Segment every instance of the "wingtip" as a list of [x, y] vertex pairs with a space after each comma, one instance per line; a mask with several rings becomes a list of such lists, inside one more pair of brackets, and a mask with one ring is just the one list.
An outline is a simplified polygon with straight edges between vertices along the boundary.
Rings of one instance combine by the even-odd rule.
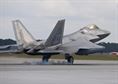
[[65, 21], [65, 19], [61, 19], [58, 21]]
[[19, 22], [21, 20], [17, 19], [16, 20], [12, 20], [12, 22]]

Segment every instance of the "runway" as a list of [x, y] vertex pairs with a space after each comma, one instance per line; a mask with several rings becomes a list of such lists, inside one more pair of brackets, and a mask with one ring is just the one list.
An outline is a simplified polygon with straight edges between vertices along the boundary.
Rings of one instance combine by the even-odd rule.
[[[90, 61], [85, 60], [81, 60], [77, 61], [76, 59], [76, 63], [73, 65], [21, 65], [13, 64], [13, 61], [12, 64], [2, 64], [0, 66], [0, 84], [118, 84], [118, 61], [94, 61], [90, 60]], [[3, 61], [1, 62], [3, 63]], [[19, 64], [19, 61], [18, 62]]]

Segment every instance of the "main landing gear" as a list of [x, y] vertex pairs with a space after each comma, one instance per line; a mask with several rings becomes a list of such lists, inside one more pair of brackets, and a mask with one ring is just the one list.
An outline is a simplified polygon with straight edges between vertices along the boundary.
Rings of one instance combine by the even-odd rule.
[[74, 59], [73, 56], [69, 55], [70, 54], [65, 54], [65, 59], [66, 59], [68, 64], [73, 64], [74, 63]]
[[[65, 54], [65, 58], [67, 61], [66, 65], [67, 64], [73, 64], [74, 63], [74, 59], [73, 56], [72, 56], [69, 54]], [[50, 54], [45, 54], [47, 55], [43, 55], [42, 59], [42, 63], [45, 64], [49, 64], [49, 60], [51, 56]]]
[[43, 55], [42, 60], [43, 65], [44, 64], [48, 64], [49, 58], [52, 56], [50, 55]]

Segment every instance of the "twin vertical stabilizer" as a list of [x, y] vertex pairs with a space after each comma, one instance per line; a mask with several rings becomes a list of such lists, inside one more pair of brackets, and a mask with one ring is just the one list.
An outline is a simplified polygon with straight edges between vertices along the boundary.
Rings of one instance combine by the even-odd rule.
[[[29, 46], [30, 44], [30, 47], [33, 43], [34, 45], [36, 41], [34, 38], [28, 31], [25, 27], [21, 22], [20, 20], [14, 20], [13, 23], [14, 32], [16, 37], [17, 45], [19, 46], [23, 46], [23, 48], [25, 48]], [[65, 21], [63, 18], [63, 20], [59, 20], [53, 30], [44, 44], [45, 47], [56, 46], [54, 45], [62, 44], [63, 35], [64, 31], [64, 27]], [[39, 44], [38, 46], [40, 46]], [[32, 47], [34, 47], [33, 45]]]
[[64, 30], [64, 28], [65, 20], [59, 20], [53, 30], [48, 38], [45, 43], [45, 46], [48, 47], [57, 45], [62, 43], [63, 36]]
[[17, 45], [23, 45], [23, 47], [27, 47], [26, 46], [33, 43], [34, 41], [35, 43], [35, 39], [33, 37], [28, 31], [22, 23], [18, 20], [14, 20], [13, 22], [13, 26], [16, 39], [17, 43]]

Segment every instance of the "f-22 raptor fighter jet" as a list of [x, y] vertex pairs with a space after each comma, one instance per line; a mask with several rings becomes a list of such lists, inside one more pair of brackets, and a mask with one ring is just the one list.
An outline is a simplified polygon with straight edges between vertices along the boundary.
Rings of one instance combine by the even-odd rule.
[[61, 54], [65, 56], [65, 58], [69, 64], [73, 64], [74, 60], [73, 56], [71, 55], [75, 54], [79, 55], [95, 53], [105, 48], [94, 43], [108, 36], [110, 33], [109, 31], [103, 30], [99, 28], [95, 25], [94, 24], [86, 26], [78, 31], [75, 32], [71, 34], [63, 36], [64, 30], [65, 20], [63, 19], [64, 20], [59, 20], [51, 33], [47, 39], [48, 40], [38, 40], [38, 41], [32, 36], [21, 22], [20, 20], [14, 20], [13, 23], [14, 32], [16, 37], [18, 49], [23, 52], [27, 54], [34, 55], [42, 55], [42, 62], [44, 63], [48, 63], [48, 61], [52, 55]]

